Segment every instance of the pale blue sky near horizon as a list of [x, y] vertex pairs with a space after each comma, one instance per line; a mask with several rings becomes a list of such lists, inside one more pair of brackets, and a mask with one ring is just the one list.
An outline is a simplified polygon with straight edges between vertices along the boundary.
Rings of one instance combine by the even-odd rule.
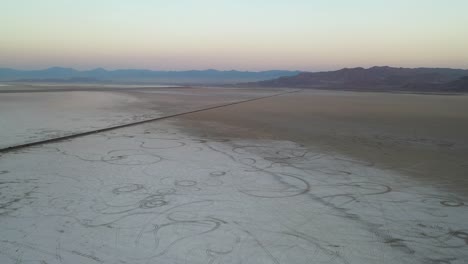
[[385, 65], [408, 67], [441, 67], [468, 68], [468, 1], [456, 0], [395, 0], [391, 1], [377, 0], [319, 0], [315, 1], [295, 0], [238, 0], [234, 1], [212, 0], [135, 1], [119, 0], [41, 0], [3, 0], [1, 4], [2, 14], [0, 18], [0, 67], [32, 69], [60, 66], [84, 69], [103, 67], [108, 69], [125, 68], [145, 68], [158, 70], [217, 69], [259, 70], [276, 69], [309, 70], [325, 70], [346, 67]]

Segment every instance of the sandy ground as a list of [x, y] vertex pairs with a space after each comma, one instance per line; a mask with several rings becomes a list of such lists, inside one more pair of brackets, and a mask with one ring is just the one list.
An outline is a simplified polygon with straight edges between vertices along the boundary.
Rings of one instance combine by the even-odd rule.
[[[450, 182], [462, 179], [451, 175], [452, 167], [443, 179], [400, 169], [396, 165], [401, 163], [387, 163], [378, 152], [390, 151], [386, 147], [395, 145], [402, 154], [416, 160], [422, 152], [444, 159], [465, 151], [464, 125], [456, 126], [464, 121], [464, 97], [421, 97], [410, 95], [394, 95], [398, 100], [373, 94], [331, 94], [311, 91], [272, 98], [173, 119], [149, 123], [3, 153], [0, 157], [0, 263], [58, 263], [211, 263], [360, 263], [466, 263], [468, 259], [468, 200], [462, 191], [457, 192]], [[166, 91], [164, 95], [178, 103], [190, 99], [194, 105], [216, 103], [218, 98], [228, 101], [272, 92], [201, 89], [192, 97], [184, 90]], [[434, 122], [442, 122], [443, 117], [450, 117], [452, 122], [446, 121], [444, 129], [429, 129]], [[397, 116], [404, 116], [401, 127], [396, 126]], [[386, 137], [377, 139], [381, 144], [374, 145], [374, 134]], [[421, 111], [429, 105], [433, 105], [431, 114]], [[424, 164], [415, 171], [420, 171], [430, 165]], [[140, 95], [150, 101], [150, 93]], [[146, 103], [144, 107], [164, 107]], [[373, 155], [365, 156], [365, 151], [373, 151]], [[429, 154], [441, 150], [446, 154]], [[375, 98], [371, 104], [367, 97]], [[339, 141], [346, 145], [340, 149]]]
[[214, 111], [207, 111], [184, 116], [183, 125], [191, 124], [191, 132], [213, 136], [225, 136], [254, 139], [277, 139], [294, 141], [310, 147], [317, 148], [326, 153], [339, 153], [372, 163], [381, 168], [395, 170], [403, 174], [412, 176], [424, 182], [428, 181], [438, 187], [468, 195], [468, 96], [401, 94], [350, 92], [335, 92], [306, 90], [301, 92], [225, 108]]

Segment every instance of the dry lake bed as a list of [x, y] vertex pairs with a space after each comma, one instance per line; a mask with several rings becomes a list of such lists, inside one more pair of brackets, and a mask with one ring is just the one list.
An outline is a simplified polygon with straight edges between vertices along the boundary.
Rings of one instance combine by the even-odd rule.
[[468, 263], [468, 96], [338, 92], [309, 90], [275, 89], [111, 87], [92, 92], [83, 87], [5, 86], [0, 94], [0, 149], [86, 131], [240, 102], [257, 98], [265, 98], [64, 140], [0, 152], [0, 263], [310, 263]]

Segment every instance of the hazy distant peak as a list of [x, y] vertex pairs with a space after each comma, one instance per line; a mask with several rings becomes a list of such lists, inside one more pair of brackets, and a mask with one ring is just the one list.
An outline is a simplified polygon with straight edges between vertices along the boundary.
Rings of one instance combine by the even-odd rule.
[[68, 72], [72, 72], [76, 71], [76, 70], [72, 68], [68, 68], [55, 66], [56, 67], [51, 67], [45, 70], [50, 71], [57, 71]]
[[156, 71], [144, 69], [129, 69], [107, 70], [103, 68], [97, 68], [90, 70], [81, 71], [70, 68], [60, 67], [53, 67], [43, 70], [28, 70], [0, 69], [0, 81], [23, 81], [38, 80], [59, 81], [61, 80], [69, 82], [71, 81], [86, 80], [125, 82], [138, 82], [168, 84], [225, 84], [273, 79], [282, 76], [290, 76], [300, 73], [297, 71], [278, 70], [272, 71], [261, 71], [255, 72], [231, 70], [227, 71], [222, 71], [213, 69], [201, 70], [175, 71]]
[[93, 72], [107, 72], [107, 70], [101, 67], [96, 68], [89, 71]]

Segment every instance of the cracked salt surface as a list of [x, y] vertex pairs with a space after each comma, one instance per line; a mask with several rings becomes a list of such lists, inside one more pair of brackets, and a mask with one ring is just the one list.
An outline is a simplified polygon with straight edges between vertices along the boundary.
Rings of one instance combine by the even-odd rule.
[[468, 218], [467, 201], [460, 197], [420, 186], [416, 182], [399, 175], [376, 168], [371, 164], [341, 156], [325, 155], [292, 142], [230, 139], [200, 138], [183, 132], [169, 122], [165, 121], [131, 127], [3, 154], [0, 158], [0, 263], [325, 263], [465, 263], [468, 259]]

